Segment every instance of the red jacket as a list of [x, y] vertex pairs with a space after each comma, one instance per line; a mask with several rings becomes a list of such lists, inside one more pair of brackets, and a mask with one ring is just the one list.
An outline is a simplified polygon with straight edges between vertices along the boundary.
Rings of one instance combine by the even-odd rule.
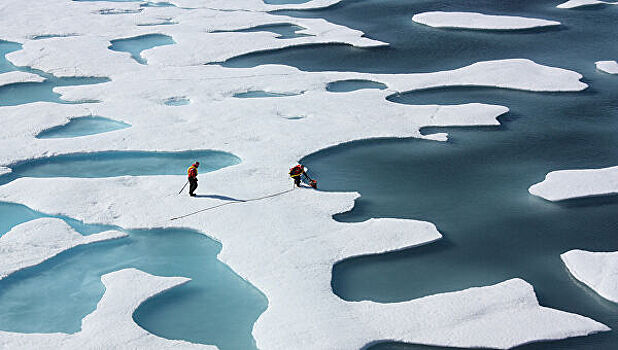
[[298, 165], [292, 168], [291, 168], [289, 173], [291, 177], [295, 177], [300, 176], [303, 172], [304, 174], [304, 169], [302, 165]]
[[196, 178], [198, 174], [197, 168], [196, 164], [194, 164], [187, 169], [188, 177], [191, 178]]

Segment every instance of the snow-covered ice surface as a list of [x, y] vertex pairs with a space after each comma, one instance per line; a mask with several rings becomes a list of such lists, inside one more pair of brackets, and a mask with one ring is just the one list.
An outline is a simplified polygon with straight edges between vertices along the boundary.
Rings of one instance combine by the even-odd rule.
[[33, 73], [24, 72], [18, 71], [14, 71], [12, 72], [8, 72], [0, 74], [0, 87], [7, 85], [18, 83], [35, 82], [44, 82], [45, 78]]
[[517, 16], [495, 15], [489, 15], [480, 13], [468, 12], [452, 12], [435, 11], [416, 14], [412, 17], [412, 21], [432, 27], [443, 28], [456, 28], [467, 29], [490, 30], [517, 30], [537, 28], [553, 26], [560, 26], [560, 22], [542, 19], [521, 17]]
[[14, 272], [24, 268], [36, 265], [62, 252], [77, 246], [107, 240], [115, 239], [127, 236], [126, 234], [118, 231], [109, 231], [87, 236], [83, 236], [74, 230], [61, 219], [51, 218], [39, 218], [19, 225], [0, 237], [0, 254], [2, 258], [0, 265], [0, 279], [4, 278]]
[[601, 61], [595, 62], [596, 68], [601, 71], [611, 74], [618, 74], [618, 62], [610, 60], [611, 61]]
[[[387, 101], [385, 97], [398, 92], [450, 86], [484, 86], [540, 92], [581, 91], [587, 87], [576, 72], [540, 65], [524, 58], [481, 62], [450, 71], [412, 74], [375, 74], [348, 72], [305, 72], [279, 64], [237, 70], [204, 63], [220, 62], [242, 54], [317, 43], [343, 43], [362, 48], [382, 46], [386, 43], [363, 37], [363, 33], [319, 19], [296, 18], [264, 12], [277, 9], [326, 7], [337, 0], [316, 0], [301, 4], [269, 5], [257, 0], [229, 1], [174, 0], [175, 7], [142, 7], [135, 3], [36, 0], [24, 7], [22, 1], [3, 2], [0, 38], [23, 43], [23, 49], [6, 55], [13, 64], [35, 68], [59, 76], [108, 76], [112, 81], [96, 85], [55, 87], [66, 101], [100, 100], [95, 104], [58, 104], [43, 102], [0, 108], [0, 118], [7, 127], [0, 130], [0, 164], [7, 165], [20, 161], [62, 154], [122, 150], [180, 151], [189, 149], [222, 150], [239, 156], [243, 163], [201, 176], [200, 190], [246, 200], [280, 192], [278, 196], [257, 201], [235, 203], [171, 222], [170, 218], [228, 202], [214, 197], [191, 199], [176, 194], [185, 176], [156, 176], [97, 178], [21, 178], [0, 187], [0, 198], [45, 212], [58, 213], [89, 223], [111, 224], [129, 228], [180, 227], [197, 229], [222, 242], [223, 248], [218, 258], [268, 296], [268, 308], [254, 326], [253, 336], [261, 349], [357, 349], [376, 341], [395, 340], [445, 346], [473, 346], [506, 348], [534, 341], [580, 336], [608, 330], [606, 326], [585, 317], [539, 306], [531, 285], [516, 278], [496, 285], [431, 296], [402, 303], [346, 302], [333, 294], [330, 282], [333, 263], [355, 256], [395, 251], [432, 242], [442, 237], [433, 224], [416, 220], [376, 219], [354, 224], [336, 222], [331, 215], [352, 209], [357, 193], [326, 193], [303, 189], [289, 191], [288, 167], [308, 153], [353, 140], [383, 137], [421, 137], [420, 128], [428, 126], [496, 125], [508, 107], [483, 104], [405, 106]], [[0, 333], [0, 345], [7, 347], [53, 348], [193, 346], [185, 342], [168, 341], [147, 333], [135, 324], [130, 316], [142, 300], [187, 281], [183, 278], [159, 278], [134, 270], [125, 270], [102, 276], [107, 290], [96, 311], [84, 318], [82, 331], [72, 335]], [[65, 123], [67, 115], [81, 115], [87, 113], [128, 122], [134, 127], [76, 139], [35, 139], [38, 132]], [[148, 34], [170, 35], [177, 44], [142, 51], [147, 65], [137, 64], [128, 54], [109, 50], [110, 40], [137, 37]], [[220, 32], [288, 22], [306, 28], [306, 36], [282, 40], [270, 32]], [[325, 90], [328, 83], [343, 80], [369, 80], [385, 84], [389, 88], [332, 93]], [[241, 100], [233, 95], [251, 91], [279, 92], [294, 96]], [[171, 108], [162, 102], [181, 95], [192, 103]], [[175, 24], [154, 28], [135, 24], [172, 20]], [[45, 40], [31, 40], [35, 35], [56, 35]]]
[[558, 5], [557, 7], [560, 8], [565, 9], [569, 9], [588, 6], [599, 5], [603, 4], [612, 5], [618, 4], [618, 2], [603, 1], [597, 0], [570, 0], [565, 2]]
[[618, 166], [608, 168], [576, 170], [568, 170], [554, 171], [547, 174], [545, 180], [530, 187], [529, 192], [534, 195], [538, 196], [551, 201], [557, 201], [583, 197], [610, 195], [618, 193]]
[[588, 286], [604, 298], [605, 298], [618, 304], [618, 252], [592, 252], [580, 250], [571, 250], [561, 255], [561, 258], [567, 267], [569, 271], [575, 278]]
[[7, 167], [0, 166], [0, 176], [4, 175], [9, 174], [12, 172], [12, 169]]
[[49, 334], [28, 334], [5, 332], [0, 332], [0, 347], [8, 349], [101, 349], [105, 348], [158, 349], [217, 349], [216, 347], [160, 338], [145, 331], [133, 321], [132, 314], [139, 305], [149, 298], [176, 286], [189, 282], [189, 279], [181, 277], [164, 277], [154, 276], [135, 269], [126, 269], [102, 275], [101, 279], [106, 290], [95, 311], [83, 319], [81, 331], [74, 334], [53, 333]]

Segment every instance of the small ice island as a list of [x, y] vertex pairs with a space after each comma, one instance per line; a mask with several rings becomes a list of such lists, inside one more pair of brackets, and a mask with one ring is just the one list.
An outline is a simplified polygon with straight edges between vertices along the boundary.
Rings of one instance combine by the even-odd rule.
[[515, 16], [497, 15], [488, 15], [480, 13], [470, 12], [449, 12], [435, 11], [417, 14], [412, 17], [412, 21], [432, 27], [441, 28], [451, 28], [481, 30], [519, 30], [558, 26], [562, 24], [556, 21], [541, 19]]
[[585, 197], [612, 195], [618, 193], [618, 166], [600, 169], [564, 170], [547, 173], [545, 180], [530, 187], [529, 192], [534, 195], [538, 196], [550, 201], [557, 201]]
[[611, 74], [618, 74], [618, 63], [614, 60], [612, 61], [599, 61], [595, 63], [597, 69], [606, 73]]
[[561, 258], [570, 272], [575, 278], [588, 286], [605, 299], [618, 303], [618, 252], [592, 252], [580, 250], [571, 250], [561, 255]]

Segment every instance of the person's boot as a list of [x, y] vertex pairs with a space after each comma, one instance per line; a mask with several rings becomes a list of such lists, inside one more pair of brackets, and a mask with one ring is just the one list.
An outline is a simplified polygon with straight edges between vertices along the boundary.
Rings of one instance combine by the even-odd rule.
[[195, 193], [191, 193], [189, 194], [191, 197], [195, 197], [197, 195]]

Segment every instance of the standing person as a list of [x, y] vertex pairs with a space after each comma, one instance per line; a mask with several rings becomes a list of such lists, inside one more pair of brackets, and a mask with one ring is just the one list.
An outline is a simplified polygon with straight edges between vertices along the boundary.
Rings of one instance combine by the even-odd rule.
[[198, 181], [197, 177], [198, 173], [198, 168], [200, 164], [199, 162], [196, 162], [190, 166], [187, 170], [188, 176], [188, 180], [190, 184], [189, 191], [189, 195], [193, 197], [197, 195], [193, 192], [197, 189], [198, 185]]

